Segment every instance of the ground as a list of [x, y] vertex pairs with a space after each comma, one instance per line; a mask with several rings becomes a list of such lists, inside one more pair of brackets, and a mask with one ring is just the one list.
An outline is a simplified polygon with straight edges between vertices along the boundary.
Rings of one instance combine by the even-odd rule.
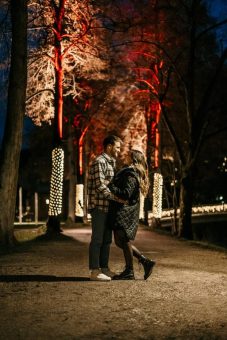
[[[88, 261], [88, 248], [90, 237], [90, 226], [80, 228], [66, 229], [61, 237], [52, 241], [38, 240], [24, 244], [9, 254], [1, 254], [0, 261], [0, 339], [8, 340], [14, 339], [165, 339], [227, 339], [227, 252], [221, 249], [206, 247], [190, 242], [175, 239], [170, 236], [149, 230], [145, 227], [140, 227], [135, 244], [144, 254], [157, 262], [152, 275], [147, 281], [143, 281], [143, 271], [135, 260], [135, 281], [93, 282], [89, 280]], [[123, 259], [121, 251], [112, 244], [110, 265], [112, 270], [118, 272], [123, 269]]]

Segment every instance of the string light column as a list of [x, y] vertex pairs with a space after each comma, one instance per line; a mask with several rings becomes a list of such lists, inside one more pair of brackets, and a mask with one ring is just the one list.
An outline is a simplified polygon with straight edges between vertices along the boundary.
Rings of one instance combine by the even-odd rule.
[[49, 216], [56, 217], [60, 215], [62, 211], [62, 204], [63, 184], [64, 162], [64, 152], [62, 148], [58, 147], [52, 150], [52, 170], [50, 186], [50, 194], [49, 213], [48, 211]]
[[162, 204], [163, 180], [163, 176], [159, 173], [155, 173], [154, 175], [153, 194], [153, 203], [152, 207], [153, 217], [157, 219], [160, 219], [162, 216]]

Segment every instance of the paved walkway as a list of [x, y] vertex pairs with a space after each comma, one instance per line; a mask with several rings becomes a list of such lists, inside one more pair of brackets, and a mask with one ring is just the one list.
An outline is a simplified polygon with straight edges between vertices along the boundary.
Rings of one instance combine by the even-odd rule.
[[[144, 228], [140, 228], [137, 239], [135, 243], [144, 254], [156, 260], [157, 264], [152, 275], [147, 281], [143, 281], [143, 272], [135, 262], [136, 281], [93, 282], [89, 280], [89, 273], [87, 268], [88, 258], [88, 248], [90, 237], [90, 227], [66, 229], [62, 236], [52, 241], [40, 240], [26, 243], [10, 254], [0, 256], [0, 339], [8, 340], [13, 339], [31, 340], [42, 339], [207, 339], [227, 339], [227, 252], [198, 246], [190, 242], [180, 241], [168, 236], [152, 232]], [[123, 259], [121, 251], [112, 245], [110, 265], [114, 271], [121, 271], [123, 267]]]

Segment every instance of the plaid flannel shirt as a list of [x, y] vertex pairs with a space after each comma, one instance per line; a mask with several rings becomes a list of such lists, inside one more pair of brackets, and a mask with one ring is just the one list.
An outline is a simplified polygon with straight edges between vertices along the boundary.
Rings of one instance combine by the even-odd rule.
[[106, 154], [107, 153], [103, 153], [95, 159], [92, 164], [89, 170], [88, 181], [88, 210], [90, 211], [95, 208], [97, 208], [108, 213], [109, 201], [113, 196], [107, 186], [114, 176], [115, 160], [111, 157]]

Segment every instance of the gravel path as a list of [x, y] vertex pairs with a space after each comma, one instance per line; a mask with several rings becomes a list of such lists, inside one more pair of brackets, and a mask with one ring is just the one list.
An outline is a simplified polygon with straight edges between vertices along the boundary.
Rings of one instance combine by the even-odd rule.
[[[227, 339], [227, 251], [202, 247], [189, 242], [177, 240], [169, 236], [153, 232], [142, 227], [139, 230], [135, 244], [144, 254], [158, 261], [152, 275], [147, 281], [143, 281], [143, 271], [135, 261], [135, 281], [93, 282], [89, 280], [89, 273], [87, 268], [88, 258], [88, 247], [90, 239], [90, 227], [72, 229], [66, 229], [61, 237], [52, 241], [38, 240], [29, 242], [7, 255], [0, 256], [0, 340], [21, 339], [131, 339]], [[112, 244], [110, 265], [112, 270], [119, 271], [123, 270], [123, 259], [121, 251]]]

